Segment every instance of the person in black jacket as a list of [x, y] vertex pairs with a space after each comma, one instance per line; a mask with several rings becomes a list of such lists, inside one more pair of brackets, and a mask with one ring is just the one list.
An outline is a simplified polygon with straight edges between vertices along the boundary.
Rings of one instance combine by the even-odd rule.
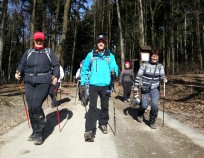
[[56, 84], [60, 75], [59, 63], [53, 51], [48, 48], [44, 48], [44, 43], [45, 37], [44, 33], [40, 32], [34, 32], [34, 49], [30, 49], [26, 50], [21, 59], [18, 65], [15, 76], [18, 81], [24, 78], [25, 94], [28, 107], [30, 121], [33, 131], [31, 135], [28, 139], [28, 141], [33, 141], [35, 145], [39, 145], [43, 143], [44, 139], [43, 139], [45, 120], [45, 116], [42, 107], [43, 102], [44, 102], [48, 95], [51, 84]]

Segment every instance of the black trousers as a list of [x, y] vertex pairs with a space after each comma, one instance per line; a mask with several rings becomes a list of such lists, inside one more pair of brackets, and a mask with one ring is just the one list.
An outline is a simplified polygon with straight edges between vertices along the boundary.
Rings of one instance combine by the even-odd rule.
[[131, 92], [132, 82], [128, 82], [122, 81], [123, 90], [124, 100], [126, 100], [130, 98]]
[[[89, 89], [89, 96], [90, 100], [89, 109], [86, 115], [85, 129], [86, 133], [88, 131], [92, 131], [95, 135], [96, 131], [96, 125], [97, 119], [99, 119], [99, 125], [106, 125], [108, 124], [109, 116], [109, 93], [107, 92], [109, 89], [109, 87], [107, 86], [91, 86], [90, 84]], [[97, 108], [97, 101], [99, 95], [101, 102], [101, 108], [100, 115], [98, 118]]]
[[39, 133], [43, 134], [44, 132], [44, 128], [45, 122], [44, 123], [45, 116], [42, 107], [43, 102], [44, 102], [47, 97], [49, 92], [50, 84], [37, 84], [25, 83], [25, 93], [26, 99], [28, 106], [29, 116], [32, 128], [34, 133]]
[[[60, 82], [57, 82], [56, 85], [54, 85], [52, 84], [49, 90], [49, 94], [51, 98], [54, 105], [57, 105], [57, 99], [56, 98], [60, 84]], [[54, 88], [56, 88], [56, 93], [55, 95]]]
[[42, 107], [43, 102], [44, 102], [47, 97], [49, 92], [50, 84], [37, 84], [25, 83], [25, 93], [26, 99], [28, 106], [29, 110], [31, 108], [37, 109], [41, 109]]

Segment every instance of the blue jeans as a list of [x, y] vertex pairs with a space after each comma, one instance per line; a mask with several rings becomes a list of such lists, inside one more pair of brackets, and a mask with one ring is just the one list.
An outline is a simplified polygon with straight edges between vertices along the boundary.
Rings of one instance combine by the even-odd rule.
[[147, 108], [149, 104], [149, 99], [150, 97], [151, 105], [151, 109], [158, 109], [158, 103], [160, 95], [160, 92], [158, 88], [154, 88], [156, 89], [151, 89], [149, 93], [142, 93], [141, 98], [142, 96], [142, 107], [143, 109], [147, 109]]

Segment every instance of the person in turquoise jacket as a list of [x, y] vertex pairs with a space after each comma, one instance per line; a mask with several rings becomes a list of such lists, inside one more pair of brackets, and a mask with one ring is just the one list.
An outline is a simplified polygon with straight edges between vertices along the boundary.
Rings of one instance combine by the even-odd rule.
[[96, 131], [96, 123], [98, 118], [97, 109], [97, 99], [99, 95], [101, 103], [101, 108], [99, 120], [99, 128], [102, 132], [103, 134], [107, 134], [107, 126], [109, 118], [109, 99], [112, 82], [118, 75], [118, 67], [116, 63], [114, 55], [110, 52], [110, 50], [106, 48], [106, 40], [104, 36], [103, 35], [99, 35], [96, 40], [97, 44], [96, 45], [96, 49], [95, 49], [88, 53], [85, 59], [82, 67], [81, 76], [81, 86], [82, 90], [85, 89], [85, 85], [87, 76], [90, 75], [89, 78], [89, 96], [90, 100], [89, 109], [86, 115], [85, 130], [84, 137], [85, 141], [92, 142], [93, 142], [95, 137]]

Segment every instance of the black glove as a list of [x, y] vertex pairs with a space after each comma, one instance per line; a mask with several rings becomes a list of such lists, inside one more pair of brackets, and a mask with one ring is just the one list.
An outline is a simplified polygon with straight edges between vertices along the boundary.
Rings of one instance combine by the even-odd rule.
[[111, 80], [113, 80], [117, 79], [117, 78], [116, 74], [114, 70], [112, 70], [111, 73]]

